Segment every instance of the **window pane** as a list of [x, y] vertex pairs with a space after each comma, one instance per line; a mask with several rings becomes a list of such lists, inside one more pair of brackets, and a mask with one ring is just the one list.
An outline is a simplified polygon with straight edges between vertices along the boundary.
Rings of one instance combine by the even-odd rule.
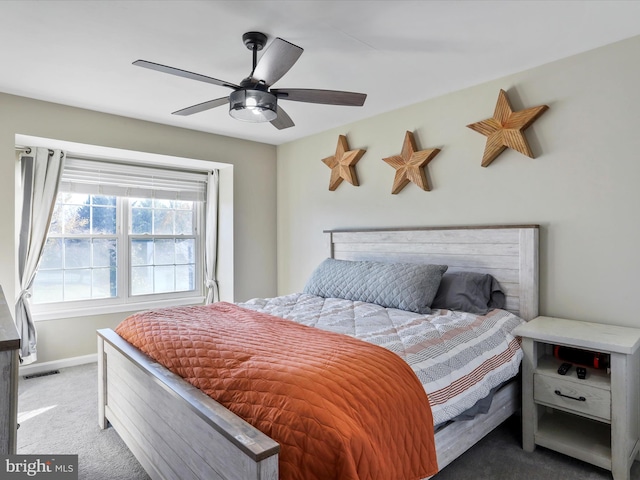
[[[62, 214], [62, 207], [59, 201], [55, 205], [49, 229], [49, 234], [58, 234], [62, 233], [62, 225], [63, 221]], [[58, 195], [58, 199], [61, 197]]]
[[94, 206], [92, 209], [92, 233], [97, 234], [116, 234], [116, 207], [108, 207]]
[[92, 298], [108, 298], [117, 296], [116, 279], [116, 268], [102, 268], [93, 270], [92, 287]]
[[175, 276], [176, 274], [175, 283], [176, 284], [175, 289], [177, 291], [187, 291], [195, 289], [195, 284], [194, 265], [177, 265], [175, 268]]
[[40, 263], [38, 267], [40, 269], [62, 269], [62, 239], [56, 238], [49, 238], [45, 245]]
[[173, 229], [174, 211], [170, 210], [165, 210], [153, 209], [153, 218], [154, 222], [153, 227], [153, 233], [161, 235], [166, 234], [173, 234]]
[[131, 241], [131, 265], [149, 265], [153, 264], [153, 240], [137, 239]]
[[62, 212], [62, 232], [68, 234], [82, 234], [89, 233], [90, 229], [90, 211], [88, 206], [68, 205], [63, 205]]
[[65, 270], [64, 279], [64, 299], [69, 301], [72, 300], [82, 300], [91, 298], [91, 290], [92, 278], [91, 269], [85, 269]]
[[62, 199], [62, 203], [68, 204], [81, 205], [86, 205], [90, 203], [90, 195], [86, 194], [66, 193]]
[[155, 241], [155, 258], [154, 265], [163, 265], [174, 264], [175, 239], [159, 239]]
[[176, 255], [175, 264], [191, 264], [195, 263], [195, 239], [176, 239]]
[[153, 293], [153, 267], [147, 266], [143, 267], [131, 267], [131, 295], [137, 295], [149, 294]]
[[154, 293], [170, 292], [174, 291], [175, 279], [175, 268], [172, 266], [158, 266], [154, 268], [154, 280], [155, 284], [154, 289]]
[[132, 208], [152, 208], [153, 204], [153, 200], [151, 199], [135, 199], [131, 198], [130, 201]]
[[153, 210], [146, 208], [132, 208], [131, 213], [131, 223], [130, 232], [133, 234], [152, 234], [152, 214]]
[[130, 233], [137, 235], [145, 234], [160, 235], [171, 235], [175, 234], [186, 235], [192, 235], [194, 232], [194, 221], [193, 217], [194, 207], [194, 202], [163, 200], [156, 199], [152, 200], [136, 199], [131, 201], [131, 218]]
[[93, 206], [94, 205], [116, 206], [116, 196], [93, 195], [91, 198]]
[[170, 209], [174, 208], [174, 201], [165, 199], [154, 199], [153, 204], [154, 208], [159, 209]]
[[63, 274], [62, 270], [40, 270], [37, 274], [32, 287], [32, 297], [31, 299], [34, 304], [54, 302], [59, 302], [64, 300], [63, 293]]
[[193, 234], [193, 214], [192, 210], [181, 210], [175, 212], [175, 233], [179, 235], [189, 235]]
[[65, 268], [72, 268], [89, 267], [91, 258], [91, 239], [72, 239], [68, 238], [64, 240], [65, 250], [65, 260], [64, 264]]
[[117, 243], [116, 239], [94, 239], [92, 243], [93, 251], [93, 259], [92, 266], [97, 267], [115, 267], [117, 260], [116, 252], [117, 250]]

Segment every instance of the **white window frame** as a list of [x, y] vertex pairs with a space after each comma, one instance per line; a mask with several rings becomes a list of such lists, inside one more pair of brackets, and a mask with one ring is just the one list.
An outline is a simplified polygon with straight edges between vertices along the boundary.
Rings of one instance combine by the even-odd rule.
[[[204, 225], [204, 215], [205, 209], [203, 204], [199, 202], [194, 202], [194, 232], [196, 256], [195, 262], [197, 266], [194, 281], [196, 287], [194, 291], [187, 291], [149, 294], [132, 296], [130, 282], [131, 274], [131, 238], [145, 238], [145, 235], [135, 234], [130, 234], [128, 230], [130, 222], [129, 213], [130, 204], [122, 208], [122, 226], [126, 233], [122, 236], [126, 238], [126, 252], [122, 252], [127, 258], [126, 265], [127, 269], [119, 270], [119, 275], [123, 275], [123, 291], [126, 292], [127, 303], [141, 303], [197, 297], [203, 301], [204, 271], [204, 252], [202, 238], [205, 232]], [[177, 235], [149, 235], [148, 238], [177, 238]], [[118, 200], [126, 200], [119, 198]]]
[[[117, 280], [118, 296], [110, 298], [66, 301], [36, 304], [31, 304], [31, 310], [35, 321], [40, 321], [100, 314], [127, 312], [170, 306], [202, 304], [205, 298], [204, 293], [204, 252], [203, 237], [205, 233], [204, 223], [205, 205], [201, 202], [194, 202], [194, 229], [196, 241], [196, 254], [195, 291], [161, 293], [132, 296], [130, 290], [130, 267], [131, 269], [129, 222], [129, 199], [124, 197], [116, 197], [117, 214], [117, 228], [116, 234], [118, 241]], [[157, 235], [150, 235], [150, 238], [157, 238]], [[174, 234], [169, 237], [175, 238]]]

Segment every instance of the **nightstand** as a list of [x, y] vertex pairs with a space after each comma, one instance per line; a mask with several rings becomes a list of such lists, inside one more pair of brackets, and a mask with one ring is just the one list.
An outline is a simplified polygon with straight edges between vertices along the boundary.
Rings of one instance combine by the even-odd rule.
[[[524, 352], [522, 397], [523, 449], [531, 452], [538, 445], [563, 453], [611, 471], [615, 480], [629, 480], [631, 466], [640, 448], [640, 416], [639, 412], [640, 370], [640, 329], [540, 316], [517, 328], [514, 333], [522, 338], [522, 347]], [[556, 372], [562, 361], [555, 358], [552, 351], [554, 345], [566, 346], [610, 355], [610, 371], [587, 368], [586, 379], [577, 379], [575, 364], [565, 376]]]

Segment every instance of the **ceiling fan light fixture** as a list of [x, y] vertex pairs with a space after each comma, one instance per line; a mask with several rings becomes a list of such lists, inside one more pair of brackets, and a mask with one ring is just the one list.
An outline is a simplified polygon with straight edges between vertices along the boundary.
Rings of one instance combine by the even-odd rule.
[[232, 92], [229, 97], [229, 103], [230, 107], [229, 112], [232, 117], [239, 120], [252, 123], [269, 122], [277, 118], [277, 100], [276, 96], [266, 91], [249, 89], [243, 89]]

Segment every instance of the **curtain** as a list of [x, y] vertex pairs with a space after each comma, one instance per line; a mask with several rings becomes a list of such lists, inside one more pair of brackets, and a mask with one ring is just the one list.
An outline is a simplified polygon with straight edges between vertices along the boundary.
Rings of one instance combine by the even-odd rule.
[[63, 151], [37, 147], [28, 149], [26, 153], [21, 154], [21, 174], [23, 194], [18, 259], [18, 268], [20, 287], [20, 293], [17, 300], [15, 320], [21, 339], [20, 361], [24, 365], [37, 361], [36, 340], [36, 332], [29, 306], [30, 291], [44, 247], [55, 203], [60, 179], [63, 169], [65, 155]]
[[206, 295], [205, 304], [209, 304], [213, 302], [219, 301], [219, 294], [218, 285], [216, 277], [217, 253], [218, 207], [218, 197], [219, 175], [218, 169], [208, 173], [205, 224], [206, 222], [204, 251], [205, 257], [205, 279]]

